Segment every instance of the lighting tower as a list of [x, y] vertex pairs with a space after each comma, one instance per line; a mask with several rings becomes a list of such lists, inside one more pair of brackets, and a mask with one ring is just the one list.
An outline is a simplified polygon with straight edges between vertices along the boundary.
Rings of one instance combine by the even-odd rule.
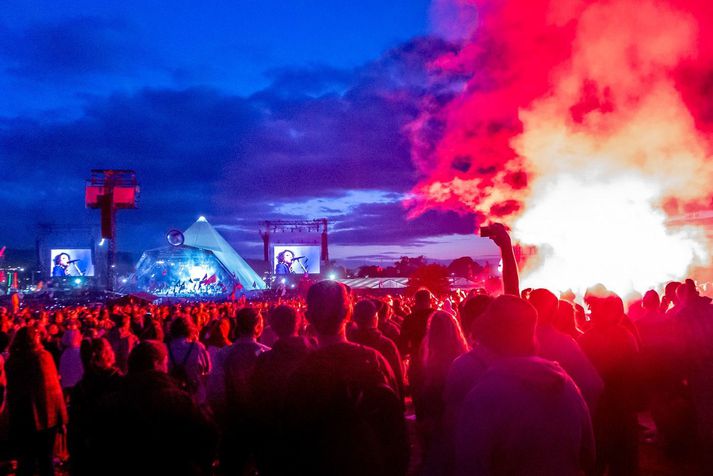
[[136, 209], [139, 192], [139, 187], [134, 170], [113, 170], [93, 169], [90, 178], [86, 183], [85, 194], [85, 203], [88, 208], [101, 210], [101, 236], [108, 242], [107, 255], [107, 290], [113, 290], [115, 278], [116, 230], [116, 209]]

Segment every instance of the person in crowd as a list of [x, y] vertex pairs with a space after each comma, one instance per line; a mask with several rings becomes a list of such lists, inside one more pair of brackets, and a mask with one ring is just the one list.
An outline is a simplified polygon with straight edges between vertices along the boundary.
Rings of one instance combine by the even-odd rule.
[[404, 388], [403, 371], [401, 357], [395, 343], [380, 332], [378, 323], [379, 319], [377, 308], [373, 301], [366, 299], [358, 302], [354, 307], [352, 320], [355, 324], [355, 328], [351, 329], [347, 336], [349, 341], [358, 344], [372, 348], [380, 352], [382, 356], [386, 359], [390, 366], [395, 378], [400, 396], [404, 396]]
[[144, 325], [141, 330], [140, 334], [137, 334], [140, 340], [154, 340], [163, 342], [165, 337], [163, 329], [162, 323], [157, 317], [153, 317], [151, 313], [147, 313], [144, 323]]
[[123, 314], [116, 314], [112, 316], [115, 326], [109, 332], [108, 339], [114, 351], [116, 358], [116, 366], [125, 374], [128, 369], [128, 357], [132, 349], [139, 341], [138, 337], [131, 332], [131, 319], [129, 315]]
[[170, 341], [167, 347], [169, 356], [169, 374], [175, 377], [184, 390], [191, 394], [199, 405], [206, 403], [206, 389], [207, 377], [211, 370], [211, 361], [208, 352], [202, 343], [197, 341], [197, 333], [191, 319], [186, 317], [178, 317], [171, 322], [170, 329]]
[[396, 476], [405, 474], [408, 466], [409, 447], [402, 405], [393, 373], [385, 358], [374, 349], [347, 342], [344, 326], [351, 316], [352, 308], [348, 290], [342, 283], [330, 280], [314, 284], [308, 291], [306, 318], [315, 330], [318, 348], [309, 354], [291, 377], [288, 385], [285, 425], [286, 444], [275, 451], [292, 464], [283, 474], [304, 475], [348, 475]]
[[459, 312], [461, 328], [465, 337], [468, 341], [472, 341], [472, 327], [475, 320], [480, 316], [481, 316], [493, 299], [491, 296], [484, 294], [475, 294], [464, 301], [460, 307], [460, 312]]
[[583, 334], [582, 330], [578, 327], [575, 315], [575, 307], [570, 301], [559, 299], [558, 303], [556, 316], [553, 325], [556, 329], [576, 340]]
[[401, 330], [398, 343], [401, 355], [405, 358], [416, 354], [419, 350], [426, 331], [428, 320], [431, 315], [434, 311], [432, 307], [432, 301], [433, 297], [430, 291], [426, 289], [421, 289], [414, 294], [414, 311], [404, 319]]
[[18, 476], [33, 475], [36, 471], [42, 476], [54, 474], [53, 453], [55, 438], [67, 422], [67, 413], [64, 399], [54, 361], [49, 353], [41, 347], [39, 332], [33, 327], [25, 326], [16, 331], [11, 344], [9, 356], [6, 364], [7, 384], [7, 406], [10, 434], [18, 452], [18, 463], [17, 472]]
[[388, 304], [393, 300], [385, 300], [377, 299], [373, 301], [376, 307], [378, 315], [378, 328], [383, 335], [395, 343], [397, 343], [399, 339], [400, 329], [400, 325], [396, 321], [391, 304]]
[[69, 392], [79, 381], [82, 377], [84, 371], [80, 354], [80, 346], [82, 342], [82, 335], [75, 323], [71, 328], [66, 330], [62, 337], [62, 345], [64, 349], [60, 358], [59, 367], [60, 382], [62, 387], [65, 392]]
[[544, 358], [558, 363], [576, 383], [586, 401], [592, 415], [596, 410], [596, 406], [603, 390], [603, 382], [594, 367], [575, 340], [570, 336], [556, 329], [554, 325], [557, 318], [559, 300], [553, 293], [545, 289], [535, 289], [529, 295], [529, 303], [533, 305], [538, 315], [536, 330], [536, 335], [538, 347], [537, 354]]
[[655, 431], [656, 441], [662, 445], [668, 455], [679, 458], [685, 454], [688, 449], [694, 446], [695, 424], [693, 420], [693, 410], [687, 378], [684, 354], [676, 326], [676, 320], [662, 312], [659, 295], [656, 291], [650, 290], [645, 293], [640, 305], [639, 317], [635, 322], [641, 339], [640, 356], [640, 374], [652, 418], [656, 426]]
[[96, 450], [96, 463], [98, 467], [92, 468], [92, 474], [118, 475], [135, 474], [163, 474], [201, 476], [210, 474], [217, 444], [217, 431], [189, 394], [180, 389], [168, 374], [168, 355], [165, 344], [148, 340], [139, 343], [132, 350], [128, 360], [128, 373], [117, 391], [104, 398], [100, 404], [99, 413], [98, 439], [101, 443]]
[[587, 304], [591, 310], [592, 327], [579, 338], [578, 342], [598, 372], [604, 382], [604, 388], [593, 420], [597, 446], [597, 457], [595, 474], [626, 475], [636, 474], [638, 470], [638, 422], [636, 413], [641, 403], [641, 382], [638, 371], [638, 345], [636, 339], [623, 323], [624, 313], [623, 302], [617, 295], [603, 290], [602, 294], [590, 293], [587, 297]]
[[232, 344], [220, 350], [216, 357], [214, 371], [209, 379], [208, 399], [217, 422], [221, 423], [222, 437], [220, 453], [221, 470], [229, 474], [237, 474], [246, 470], [251, 463], [254, 449], [254, 439], [255, 434], [250, 386], [253, 371], [259, 355], [271, 349], [257, 342], [263, 328], [262, 312], [257, 307], [246, 307], [239, 310], [236, 315], [236, 338]]
[[705, 469], [713, 467], [713, 345], [713, 306], [710, 298], [701, 296], [693, 280], [687, 279], [676, 288], [676, 304], [666, 315], [675, 319], [677, 331], [686, 354], [685, 368], [685, 376], [690, 385], [690, 392], [695, 414], [697, 440], [699, 451], [702, 456], [701, 467]]
[[70, 455], [70, 471], [72, 475], [83, 476], [93, 474], [94, 469], [100, 467], [101, 462], [95, 460], [96, 448], [104, 443], [97, 438], [97, 425], [102, 425], [98, 413], [98, 403], [111, 393], [118, 391], [122, 378], [121, 373], [115, 365], [114, 351], [108, 341], [104, 338], [84, 339], [80, 348], [80, 354], [84, 370], [82, 378], [72, 390], [69, 411], [68, 436], [68, 443]]
[[594, 446], [590, 416], [585, 402], [572, 379], [555, 363], [535, 356], [535, 331], [537, 312], [530, 304], [516, 296], [504, 295], [496, 298], [482, 317], [476, 320], [475, 330], [479, 343], [488, 348], [493, 358], [492, 364], [468, 394], [463, 404], [455, 435], [455, 474], [462, 475], [496, 474], [509, 475], [549, 474], [566, 475], [579, 475], [591, 470], [594, 459]]
[[457, 319], [451, 314], [445, 311], [435, 311], [429, 319], [426, 333], [420, 349], [409, 370], [409, 378], [417, 422], [418, 433], [420, 438], [426, 467], [442, 462], [444, 452], [447, 451], [446, 445], [438, 444], [445, 441], [444, 432], [445, 403], [443, 397], [449, 370], [455, 359], [468, 351], [468, 346]]
[[677, 290], [681, 283], [676, 281], [671, 282], [667, 283], [664, 289], [664, 294], [661, 300], [661, 310], [665, 315], [669, 310], [676, 305], [677, 299]]
[[285, 437], [282, 425], [285, 415], [287, 387], [289, 380], [313, 347], [310, 341], [299, 335], [301, 324], [297, 310], [287, 305], [279, 305], [269, 313], [268, 323], [278, 337], [271, 349], [260, 354], [255, 365], [251, 382], [252, 394], [256, 416], [256, 462], [259, 474], [271, 475], [286, 473], [285, 464], [289, 466], [291, 462], [275, 457], [274, 448], [279, 448], [285, 445]]
[[213, 321], [203, 328], [207, 330], [203, 342], [208, 352], [211, 362], [215, 362], [218, 353], [221, 349], [230, 345], [229, 335], [231, 330], [230, 320], [227, 318], [221, 318]]

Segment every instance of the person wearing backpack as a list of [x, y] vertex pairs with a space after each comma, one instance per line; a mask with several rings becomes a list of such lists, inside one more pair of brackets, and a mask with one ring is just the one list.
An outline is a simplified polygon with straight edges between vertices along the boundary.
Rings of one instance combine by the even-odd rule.
[[402, 405], [393, 371], [383, 356], [374, 349], [348, 342], [346, 338], [345, 324], [351, 316], [352, 308], [347, 286], [335, 281], [322, 281], [312, 286], [308, 292], [306, 318], [316, 331], [318, 348], [307, 355], [289, 380], [286, 395], [286, 413], [282, 427], [283, 436], [279, 439], [285, 447], [275, 450], [287, 462], [274, 474], [305, 475], [344, 475], [398, 476], [406, 474], [409, 457], [409, 446]]
[[189, 317], [178, 317], [171, 322], [170, 329], [170, 341], [167, 347], [169, 356], [169, 373], [174, 379], [179, 387], [191, 395], [196, 403], [201, 405], [206, 403], [206, 379], [211, 370], [211, 362], [209, 354], [204, 345], [195, 339], [195, 327]]

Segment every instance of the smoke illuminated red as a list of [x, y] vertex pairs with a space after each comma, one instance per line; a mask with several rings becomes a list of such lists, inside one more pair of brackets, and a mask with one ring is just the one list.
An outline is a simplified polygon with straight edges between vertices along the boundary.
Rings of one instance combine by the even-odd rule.
[[644, 289], [685, 275], [690, 265], [709, 262], [705, 233], [693, 227], [668, 227], [667, 218], [671, 215], [710, 207], [712, 105], [706, 96], [713, 91], [712, 51], [713, 7], [694, 1], [643, 1], [639, 0], [494, 2], [453, 0], [478, 11], [477, 23], [455, 53], [443, 56], [432, 64], [433, 78], [465, 77], [453, 99], [439, 103], [427, 97], [422, 115], [410, 126], [413, 158], [425, 178], [417, 185], [411, 207], [414, 214], [433, 207], [476, 212], [484, 220], [501, 220], [512, 226], [515, 239], [538, 248], [539, 259], [525, 272], [525, 281], [557, 290], [578, 289], [600, 282], [619, 292]]

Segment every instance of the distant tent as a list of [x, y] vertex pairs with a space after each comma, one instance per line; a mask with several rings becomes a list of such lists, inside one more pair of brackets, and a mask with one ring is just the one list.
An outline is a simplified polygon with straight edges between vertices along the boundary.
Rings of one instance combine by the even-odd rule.
[[123, 288], [124, 292], [141, 291], [162, 295], [189, 295], [196, 293], [227, 296], [237, 291], [245, 292], [266, 289], [264, 281], [208, 222], [203, 216], [184, 232], [184, 244], [177, 246], [169, 246], [145, 251], [138, 263], [134, 274]]
[[374, 290], [379, 289], [403, 289], [407, 287], [408, 278], [402, 278], [398, 277], [394, 278], [384, 277], [386, 278], [364, 278], [340, 279], [339, 281], [353, 289], [370, 289]]
[[266, 284], [247, 263], [202, 215], [197, 221], [184, 232], [184, 245], [202, 249], [210, 250], [230, 273], [234, 274], [245, 290], [258, 289], [266, 289]]

